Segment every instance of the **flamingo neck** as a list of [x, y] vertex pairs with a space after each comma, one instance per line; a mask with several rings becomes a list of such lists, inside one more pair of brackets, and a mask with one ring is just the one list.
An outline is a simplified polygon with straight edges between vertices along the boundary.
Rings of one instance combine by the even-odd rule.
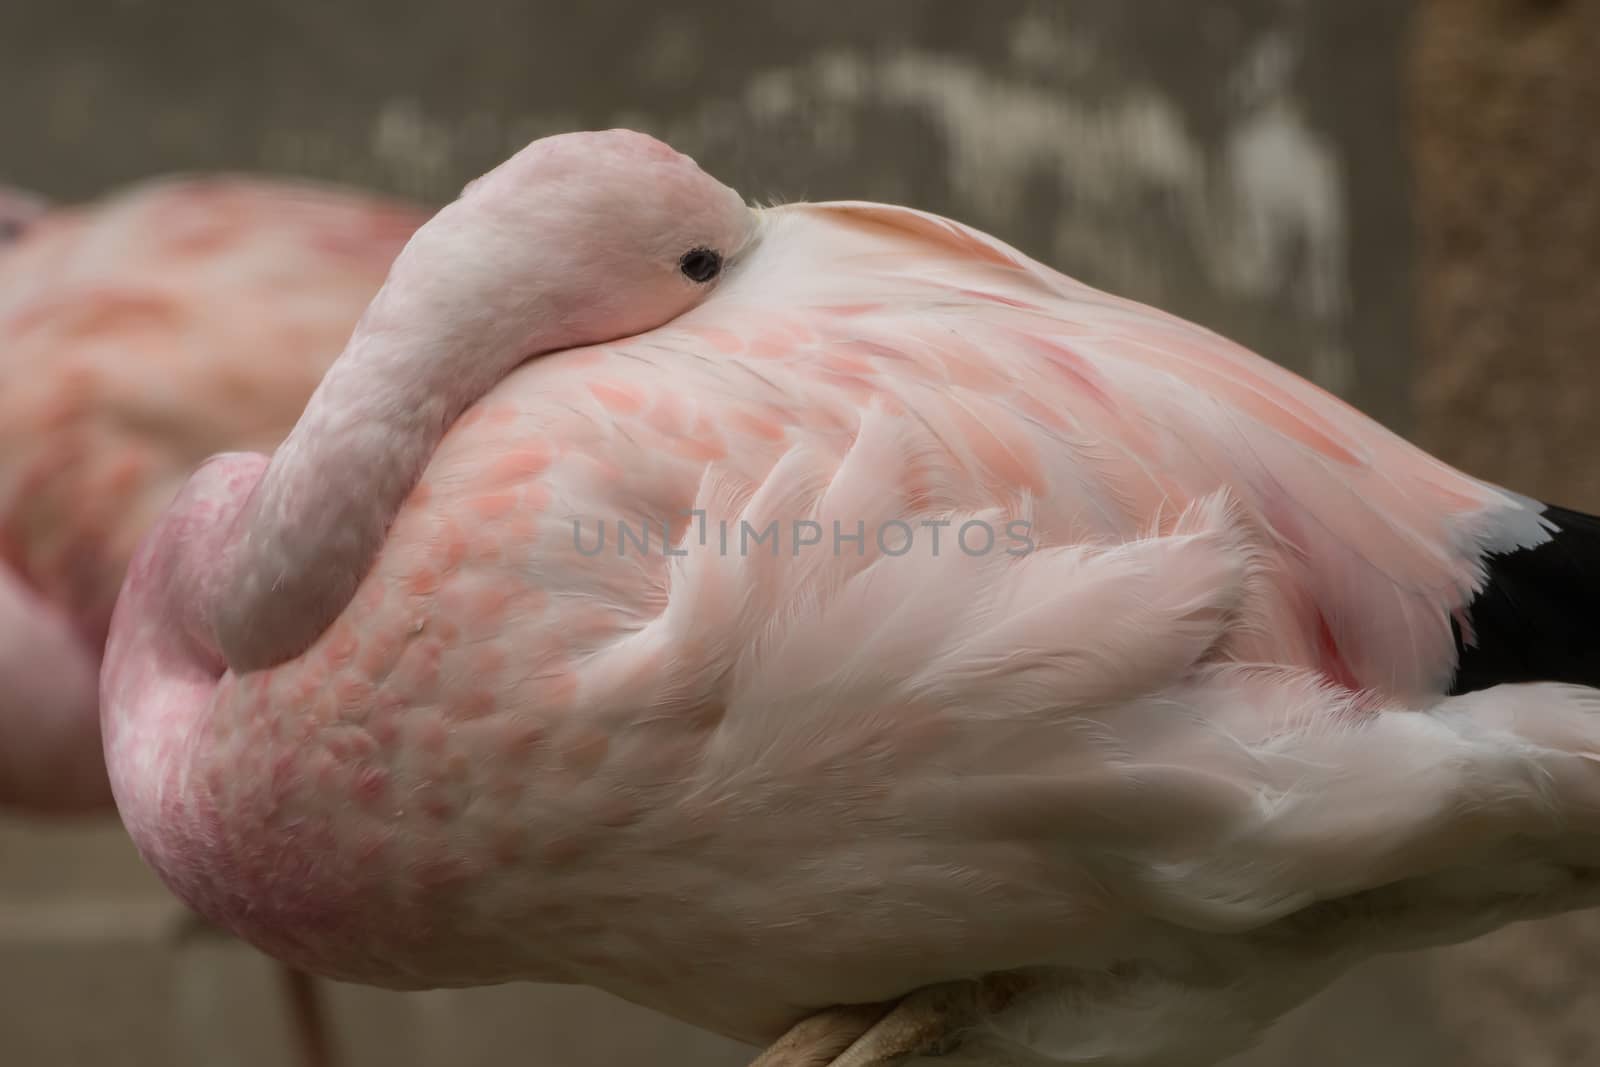
[[479, 320], [435, 325], [401, 313], [402, 292], [381, 293], [346, 350], [331, 368], [231, 527], [219, 571], [197, 599], [223, 662], [236, 673], [269, 668], [301, 654], [315, 642], [351, 601], [374, 561], [391, 524], [444, 434], [461, 413], [529, 354], [529, 350]]

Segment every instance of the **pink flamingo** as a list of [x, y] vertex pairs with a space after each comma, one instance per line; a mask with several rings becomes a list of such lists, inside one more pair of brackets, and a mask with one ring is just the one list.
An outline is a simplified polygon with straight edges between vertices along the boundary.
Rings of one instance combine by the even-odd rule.
[[590, 984], [769, 1050], [766, 1063], [895, 1063], [962, 1043], [945, 1063], [1201, 1064], [1247, 1045], [1266, 1024], [1365, 953], [1463, 939], [1510, 920], [1593, 904], [1600, 660], [1595, 655], [1596, 524], [1453, 471], [1310, 384], [1197, 326], [1075, 283], [978, 231], [912, 209], [854, 202], [753, 209], [686, 158], [642, 134], [617, 131], [541, 139], [475, 183], [417, 232], [286, 440], [273, 455], [224, 454], [200, 467], [138, 550], [116, 608], [101, 685], [107, 761], [121, 815], [145, 857], [185, 902], [273, 955], [316, 973], [400, 989], [532, 980]]
[[[28, 813], [90, 813], [113, 810], [99, 733], [98, 670], [111, 609], [137, 540], [202, 457], [225, 447], [271, 447], [285, 434], [381, 283], [393, 258], [426, 215], [408, 206], [315, 185], [230, 177], [153, 181], [88, 207], [48, 209], [41, 197], [0, 189], [0, 459], [0, 805]], [[299, 1019], [310, 1020], [312, 989], [300, 975], [290, 983]], [[322, 1062], [320, 1031], [302, 1026], [310, 1062]]]

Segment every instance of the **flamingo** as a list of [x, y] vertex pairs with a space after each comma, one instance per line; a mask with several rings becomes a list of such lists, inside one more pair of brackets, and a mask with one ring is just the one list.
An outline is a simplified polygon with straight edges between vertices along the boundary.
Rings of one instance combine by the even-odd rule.
[[[272, 447], [287, 431], [424, 213], [405, 204], [303, 182], [214, 175], [148, 181], [90, 206], [52, 208], [42, 197], [0, 188], [0, 499], [0, 806], [27, 814], [75, 815], [114, 811], [99, 731], [98, 670], [110, 613], [135, 543], [202, 457], [223, 447]], [[286, 975], [307, 1064], [327, 1059], [313, 989], [302, 975]]]
[[108, 770], [121, 816], [144, 858], [187, 904], [274, 956], [314, 973], [397, 990], [532, 981], [586, 984], [767, 1050], [763, 1064], [898, 1063], [1198, 1065], [1232, 1054], [1357, 958], [1464, 939], [1514, 920], [1593, 904], [1600, 726], [1594, 583], [1600, 524], [1453, 470], [1301, 378], [1196, 325], [1073, 281], [976, 229], [910, 208], [853, 201], [755, 208], [668, 145], [618, 129], [539, 139], [472, 184], [415, 233], [283, 444], [273, 454], [223, 453], [200, 465], [138, 548], [115, 608], [100, 688]]

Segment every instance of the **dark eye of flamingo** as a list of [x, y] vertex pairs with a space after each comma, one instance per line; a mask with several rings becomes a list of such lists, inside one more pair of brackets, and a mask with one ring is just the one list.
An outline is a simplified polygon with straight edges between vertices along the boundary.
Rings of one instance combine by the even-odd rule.
[[696, 248], [685, 253], [679, 260], [679, 270], [694, 283], [702, 284], [710, 281], [720, 273], [723, 263], [722, 255], [714, 250], [706, 248]]

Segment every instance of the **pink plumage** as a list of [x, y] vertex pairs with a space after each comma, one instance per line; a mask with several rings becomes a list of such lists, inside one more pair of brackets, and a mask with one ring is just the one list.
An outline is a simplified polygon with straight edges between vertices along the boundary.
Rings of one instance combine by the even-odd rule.
[[120, 811], [145, 856], [186, 901], [272, 953], [320, 973], [400, 988], [530, 979], [589, 983], [721, 1032], [760, 1043], [828, 1004], [891, 1000], [933, 984], [1025, 969], [1040, 985], [968, 1042], [982, 1062], [1190, 1063], [1235, 1048], [1360, 951], [1460, 937], [1511, 917], [1588, 901], [1565, 820], [1592, 809], [1595, 690], [1545, 683], [1448, 696], [1462, 654], [1456, 638], [1498, 555], [1538, 549], [1554, 532], [1538, 505], [1445, 466], [1310, 384], [1195, 325], [1077, 284], [969, 227], [905, 208], [850, 202], [752, 210], [687, 160], [644, 136], [617, 131], [536, 141], [420, 229], [286, 442], [273, 456], [219, 456], [199, 470], [141, 548], [117, 608], [102, 686], [108, 755]]

